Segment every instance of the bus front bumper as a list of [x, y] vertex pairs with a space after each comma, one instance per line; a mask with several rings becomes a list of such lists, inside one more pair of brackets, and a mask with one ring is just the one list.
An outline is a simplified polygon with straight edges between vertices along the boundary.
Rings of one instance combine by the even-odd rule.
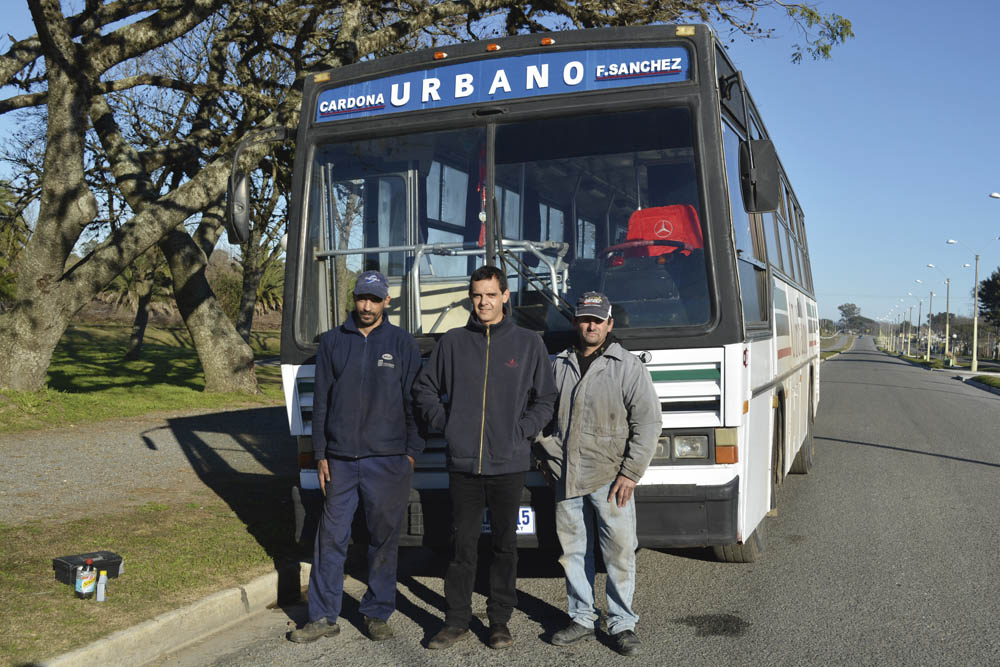
[[[739, 481], [737, 477], [725, 484], [714, 486], [680, 485], [640, 485], [636, 489], [637, 533], [640, 548], [684, 548], [737, 543], [737, 518]], [[400, 540], [400, 546], [446, 547], [450, 541], [450, 502], [447, 489], [411, 490], [406, 517]], [[535, 513], [535, 533], [518, 535], [518, 547], [559, 549], [558, 539], [555, 533], [554, 503], [552, 490], [546, 487], [526, 487], [522, 493], [521, 506], [531, 506]]]
[[[685, 485], [641, 485], [636, 488], [637, 532], [639, 546], [646, 548], [686, 548], [737, 543], [739, 480], [738, 476], [726, 484], [709, 486]], [[401, 529], [400, 546], [446, 547], [450, 544], [451, 514], [448, 488], [440, 489], [411, 489], [405, 519]], [[522, 490], [521, 506], [529, 506], [534, 510], [535, 524], [533, 534], [518, 534], [518, 548], [559, 549], [555, 528], [554, 502], [552, 489], [534, 486]], [[317, 491], [301, 491], [295, 486], [293, 493], [296, 510], [296, 539], [306, 544], [312, 544], [322, 507], [322, 495]], [[359, 538], [364, 530], [364, 522], [356, 519], [354, 537]]]
[[737, 531], [739, 478], [735, 477], [727, 484], [711, 486], [683, 485], [640, 485], [636, 487], [637, 530], [639, 546], [649, 548], [683, 548], [730, 544], [737, 542]]

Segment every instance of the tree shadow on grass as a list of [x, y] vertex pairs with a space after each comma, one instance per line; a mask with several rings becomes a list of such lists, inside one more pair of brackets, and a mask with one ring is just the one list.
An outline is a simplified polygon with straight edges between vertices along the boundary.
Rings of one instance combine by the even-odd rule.
[[112, 340], [100, 345], [84, 332], [74, 332], [61, 340], [47, 375], [47, 384], [50, 388], [69, 393], [85, 393], [117, 388], [163, 385], [177, 386], [200, 391], [204, 388], [204, 379], [196, 353], [192, 350], [146, 342], [140, 359], [128, 362], [122, 361], [127, 345]]

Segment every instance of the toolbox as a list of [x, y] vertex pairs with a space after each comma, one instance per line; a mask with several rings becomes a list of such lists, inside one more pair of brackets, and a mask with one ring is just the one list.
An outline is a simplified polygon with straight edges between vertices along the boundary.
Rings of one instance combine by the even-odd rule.
[[92, 559], [94, 571], [106, 570], [108, 578], [115, 578], [124, 573], [124, 563], [121, 555], [108, 551], [99, 551], [53, 558], [52, 565], [56, 580], [69, 585], [75, 585], [77, 570], [85, 565], [87, 559]]

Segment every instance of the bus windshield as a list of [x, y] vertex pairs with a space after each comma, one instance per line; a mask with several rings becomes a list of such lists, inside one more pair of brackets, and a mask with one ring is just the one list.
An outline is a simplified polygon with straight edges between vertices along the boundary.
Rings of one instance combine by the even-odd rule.
[[[521, 325], [543, 332], [571, 329], [570, 307], [584, 291], [604, 291], [612, 303], [616, 327], [687, 327], [705, 324], [711, 316], [692, 114], [686, 106], [663, 109], [586, 115], [497, 124], [493, 165], [487, 165], [487, 133], [483, 127], [405, 135], [317, 146], [312, 159], [298, 324], [299, 340], [308, 340], [341, 321], [352, 307], [348, 294], [356, 274], [376, 268], [388, 276], [391, 287], [390, 320], [416, 333], [440, 333], [468, 319], [467, 276], [484, 261], [485, 222], [490, 204], [511, 291], [511, 312]], [[489, 170], [493, 170], [493, 199], [486, 196]]]

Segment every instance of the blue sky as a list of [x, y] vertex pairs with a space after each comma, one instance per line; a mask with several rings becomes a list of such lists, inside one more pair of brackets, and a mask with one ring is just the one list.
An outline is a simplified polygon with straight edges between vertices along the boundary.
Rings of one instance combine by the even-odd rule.
[[[856, 37], [834, 51], [832, 60], [790, 64], [791, 45], [802, 40], [794, 28], [781, 25], [778, 39], [733, 44], [729, 52], [746, 79], [803, 208], [821, 317], [838, 320], [838, 305], [854, 302], [865, 316], [879, 319], [897, 305], [896, 313], [912, 304], [914, 321], [918, 314], [916, 297], [923, 297], [926, 317], [929, 292], [934, 291], [934, 312], [945, 311], [945, 277], [952, 278], [951, 311], [971, 316], [973, 268], [961, 268], [981, 250], [980, 281], [1000, 265], [1000, 233], [1000, 201], [987, 195], [1000, 190], [1000, 61], [996, 49], [1000, 19], [1000, 4], [992, 0], [954, 0], [943, 12], [939, 3], [860, 0], [829, 0], [818, 4], [822, 11], [838, 13], [851, 20]], [[966, 245], [945, 245], [950, 237]], [[925, 266], [934, 263], [943, 273]]]
[[[980, 280], [1000, 264], [1000, 234], [1000, 200], [987, 197], [1000, 189], [1000, 59], [995, 50], [1000, 28], [1000, 3], [990, 0], [953, 0], [943, 12], [939, 3], [862, 0], [828, 0], [817, 3], [822, 12], [838, 12], [852, 21], [856, 38], [834, 50], [832, 60], [790, 64], [791, 45], [802, 40], [798, 30], [779, 17], [762, 21], [777, 28], [774, 40], [736, 40], [729, 52], [742, 69], [804, 211], [821, 318], [839, 319], [838, 305], [854, 302], [868, 318], [891, 317], [913, 304], [913, 318], [917, 316], [917, 298], [924, 298], [923, 313], [927, 312], [929, 291], [935, 291], [934, 312], [944, 311], [945, 276], [952, 278], [951, 311], [971, 316], [973, 268], [961, 268], [980, 250]], [[25, 3], [8, 7], [6, 31], [20, 37], [34, 32]], [[0, 116], [0, 132], [10, 131], [9, 120]], [[948, 238], [958, 239], [963, 245], [945, 245]], [[0, 48], [6, 50], [10, 40], [0, 37]]]

